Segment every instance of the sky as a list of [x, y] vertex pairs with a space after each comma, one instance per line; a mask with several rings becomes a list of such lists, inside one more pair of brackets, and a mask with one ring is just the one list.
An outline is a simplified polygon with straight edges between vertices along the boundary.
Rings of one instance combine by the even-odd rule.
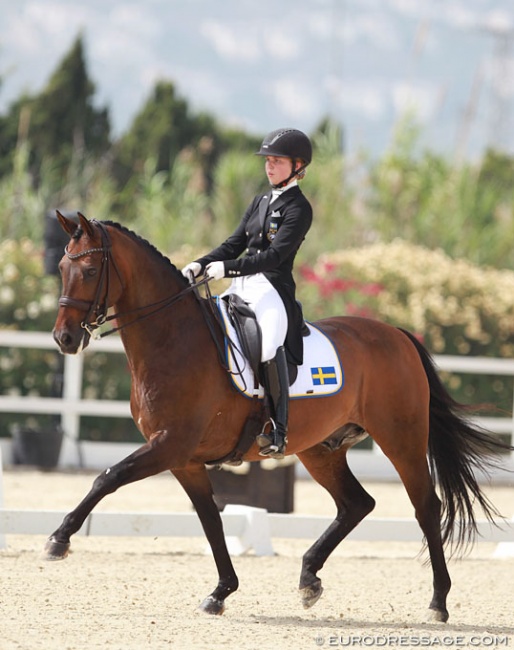
[[466, 157], [477, 155], [490, 144], [514, 153], [514, 49], [511, 38], [514, 27], [514, 2], [510, 0], [259, 0], [107, 0], [0, 0], [0, 114], [23, 92], [39, 93], [79, 33], [83, 34], [89, 75], [96, 85], [96, 104], [109, 107], [114, 135], [123, 134], [148, 97], [157, 80], [170, 80], [194, 110], [211, 112], [222, 122], [261, 135], [281, 126], [292, 126], [310, 133], [324, 117], [331, 116], [344, 125], [346, 151], [356, 153], [363, 149], [378, 155], [388, 147], [399, 119], [408, 111], [415, 114], [422, 127], [424, 144], [441, 151]]

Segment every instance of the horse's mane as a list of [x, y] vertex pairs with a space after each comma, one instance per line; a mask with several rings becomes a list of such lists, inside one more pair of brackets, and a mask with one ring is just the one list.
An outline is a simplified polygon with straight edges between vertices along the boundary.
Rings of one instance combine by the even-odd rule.
[[[172, 272], [179, 273], [186, 283], [187, 281], [168, 257], [161, 253], [154, 245], [144, 238], [120, 223], [109, 220], [105, 220], [101, 222], [103, 225], [113, 227], [142, 245], [155, 257], [159, 259], [167, 265]], [[78, 228], [73, 237], [75, 239], [79, 240], [83, 232], [82, 228]]]

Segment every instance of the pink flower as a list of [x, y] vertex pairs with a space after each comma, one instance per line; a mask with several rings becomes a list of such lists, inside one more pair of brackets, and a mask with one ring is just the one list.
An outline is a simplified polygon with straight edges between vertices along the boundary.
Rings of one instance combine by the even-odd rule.
[[360, 291], [363, 295], [376, 296], [380, 294], [383, 290], [383, 286], [377, 283], [369, 283], [361, 286]]

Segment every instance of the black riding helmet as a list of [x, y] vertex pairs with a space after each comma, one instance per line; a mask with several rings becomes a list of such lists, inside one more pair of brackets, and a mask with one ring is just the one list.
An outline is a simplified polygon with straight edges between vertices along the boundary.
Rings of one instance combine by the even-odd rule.
[[[288, 178], [275, 187], [280, 187], [284, 186], [296, 175], [300, 174], [312, 160], [312, 146], [310, 140], [304, 133], [299, 130], [291, 128], [282, 128], [270, 132], [264, 139], [259, 150], [255, 155], [268, 156], [284, 157], [292, 159], [292, 172]], [[296, 160], [302, 161], [303, 165], [297, 170], [294, 169]]]

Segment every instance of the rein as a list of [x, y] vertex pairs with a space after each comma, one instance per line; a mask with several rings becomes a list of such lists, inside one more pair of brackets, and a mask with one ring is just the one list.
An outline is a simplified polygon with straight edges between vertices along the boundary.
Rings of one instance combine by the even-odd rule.
[[[199, 286], [208, 282], [207, 277], [194, 285], [189, 286], [173, 296], [165, 298], [159, 301], [123, 312], [118, 312], [88, 324], [81, 324], [94, 339], [99, 339], [119, 331], [151, 316], [170, 306], [182, 298], [187, 294], [194, 291]], [[138, 316], [131, 321], [122, 325], [110, 329], [101, 333], [97, 333], [92, 327], [97, 327], [107, 322], [118, 319], [119, 317], [143, 311], [152, 308], [156, 308], [149, 312]]]

